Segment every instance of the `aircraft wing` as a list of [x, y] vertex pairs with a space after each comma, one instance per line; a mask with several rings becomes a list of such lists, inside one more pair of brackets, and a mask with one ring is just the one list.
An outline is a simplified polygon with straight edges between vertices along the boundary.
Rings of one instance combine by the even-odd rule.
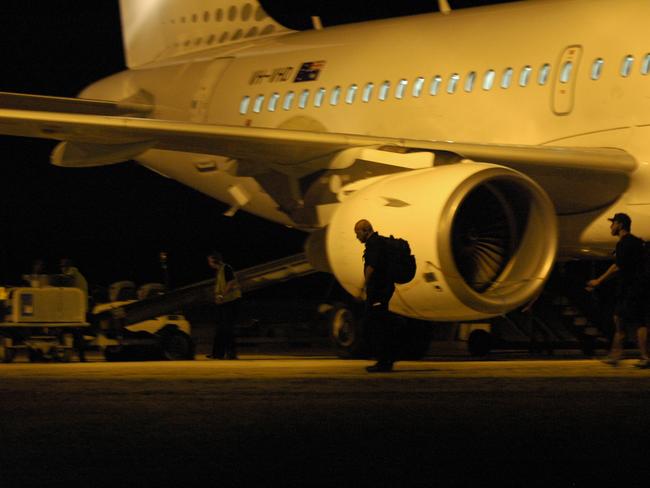
[[[0, 134], [52, 139], [62, 141], [52, 154], [52, 163], [70, 167], [109, 164], [134, 158], [150, 148], [218, 155], [268, 166], [289, 174], [293, 171], [303, 176], [311, 171], [332, 168], [332, 162], [345, 151], [354, 159], [394, 166], [398, 169], [414, 169], [469, 160], [499, 164], [519, 170], [536, 180], [551, 196], [559, 213], [567, 213], [600, 207], [614, 200], [627, 188], [629, 176], [637, 167], [637, 161], [625, 151], [617, 148], [508, 145], [421, 140], [277, 129], [217, 125], [124, 116], [120, 113], [146, 115], [146, 105], [42, 97], [22, 99], [0, 94]], [[37, 110], [41, 101], [51, 111]], [[339, 158], [339, 166], [346, 158]]]

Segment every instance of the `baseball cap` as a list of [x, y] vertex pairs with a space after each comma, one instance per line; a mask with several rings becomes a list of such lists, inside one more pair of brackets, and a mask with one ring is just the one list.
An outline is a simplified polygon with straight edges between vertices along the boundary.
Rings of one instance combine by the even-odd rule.
[[631, 219], [628, 214], [622, 213], [616, 213], [613, 217], [608, 219], [608, 220], [612, 222], [616, 222], [620, 223], [628, 228], [631, 224]]

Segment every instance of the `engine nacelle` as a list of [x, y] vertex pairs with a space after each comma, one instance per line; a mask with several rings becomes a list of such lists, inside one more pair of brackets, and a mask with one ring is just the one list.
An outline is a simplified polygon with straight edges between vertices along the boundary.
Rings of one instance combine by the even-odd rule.
[[[324, 244], [330, 269], [348, 292], [357, 296], [363, 284], [362, 258], [364, 245], [356, 240], [353, 228], [358, 219], [367, 219], [380, 234], [401, 237], [408, 241], [417, 261], [417, 276], [409, 283], [397, 286], [390, 304], [391, 311], [410, 317], [431, 320], [473, 320], [505, 313], [527, 302], [539, 293], [552, 268], [557, 248], [557, 228], [554, 206], [543, 190], [533, 181], [519, 172], [493, 164], [466, 162], [383, 177], [354, 191], [343, 200], [328, 226]], [[340, 195], [349, 193], [344, 187]]]

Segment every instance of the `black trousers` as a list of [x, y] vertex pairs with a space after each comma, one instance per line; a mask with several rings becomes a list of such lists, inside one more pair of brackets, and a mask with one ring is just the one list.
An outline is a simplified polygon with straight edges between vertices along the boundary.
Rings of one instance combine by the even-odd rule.
[[219, 305], [215, 304], [213, 308], [213, 315], [215, 326], [215, 332], [213, 341], [212, 356], [219, 359], [232, 358], [237, 356], [235, 329], [239, 314], [239, 299]]
[[391, 314], [388, 310], [388, 305], [389, 299], [374, 299], [366, 301], [365, 325], [366, 325], [373, 353], [378, 363], [385, 364], [393, 364], [397, 359], [397, 349], [395, 329]]

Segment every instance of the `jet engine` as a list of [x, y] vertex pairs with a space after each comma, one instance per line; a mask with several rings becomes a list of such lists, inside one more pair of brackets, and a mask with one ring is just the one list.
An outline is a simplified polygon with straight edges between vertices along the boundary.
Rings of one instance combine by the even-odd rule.
[[[343, 187], [339, 193], [341, 201], [324, 234], [322, 243], [330, 270], [349, 293], [358, 296], [363, 285], [362, 244], [356, 240], [353, 228], [358, 219], [367, 219], [381, 235], [393, 235], [407, 240], [417, 261], [417, 274], [411, 282], [398, 286], [390, 304], [391, 311], [413, 318], [444, 321], [480, 319], [504, 313], [529, 301], [540, 291], [552, 268], [557, 248], [557, 228], [554, 206], [543, 190], [528, 177], [509, 168], [487, 163], [463, 162], [456, 164], [401, 173]], [[307, 248], [312, 260], [314, 253], [309, 251], [320, 247], [312, 242]]]

